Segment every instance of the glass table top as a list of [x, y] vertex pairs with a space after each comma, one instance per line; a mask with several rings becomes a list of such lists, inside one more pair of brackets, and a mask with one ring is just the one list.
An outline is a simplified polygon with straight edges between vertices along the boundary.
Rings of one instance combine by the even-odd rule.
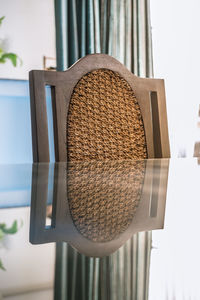
[[131, 299], [200, 299], [199, 273], [200, 267], [200, 241], [199, 234], [200, 222], [199, 213], [200, 209], [199, 196], [200, 162], [197, 158], [161, 159], [56, 163], [0, 165], [0, 298], [9, 300], [26, 299], [96, 299], [114, 300]]

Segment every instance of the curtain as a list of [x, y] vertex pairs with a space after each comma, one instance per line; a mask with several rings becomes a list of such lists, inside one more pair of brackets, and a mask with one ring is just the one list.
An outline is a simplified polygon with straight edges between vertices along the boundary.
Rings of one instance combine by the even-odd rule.
[[143, 232], [136, 234], [118, 250], [110, 256], [101, 258], [91, 258], [80, 254], [67, 243], [57, 243], [56, 248], [56, 261], [55, 280], [54, 299], [59, 300], [133, 300], [141, 300], [148, 299], [149, 274], [151, 243], [151, 232]]
[[111, 55], [117, 59], [136, 75], [148, 77], [153, 76], [152, 61], [151, 33], [149, 0], [55, 0], [56, 39], [57, 63], [57, 69], [61, 71], [65, 70], [80, 58], [88, 54], [95, 53], [105, 53]]
[[[56, 41], [57, 61], [57, 69], [61, 71], [65, 70], [82, 57], [88, 54], [95, 53], [105, 53], [111, 55], [117, 59], [136, 75], [143, 77], [153, 77], [151, 34], [149, 0], [55, 0]], [[142, 232], [134, 235], [126, 244], [113, 254], [108, 257], [102, 258], [89, 258], [80, 254], [69, 245], [65, 243], [57, 243], [56, 250], [55, 291], [55, 295], [54, 299], [85, 300], [119, 300], [124, 299], [129, 300], [144, 299], [148, 299], [149, 270], [151, 246], [151, 232]]]

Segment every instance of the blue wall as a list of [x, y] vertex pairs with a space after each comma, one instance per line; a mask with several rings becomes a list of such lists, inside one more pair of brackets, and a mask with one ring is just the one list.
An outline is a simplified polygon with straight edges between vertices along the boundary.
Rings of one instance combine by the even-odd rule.
[[[32, 169], [31, 163], [33, 162], [32, 149], [31, 124], [29, 88], [29, 82], [20, 80], [0, 80], [0, 207], [26, 206], [30, 204]], [[46, 89], [48, 126], [49, 130], [50, 158], [51, 162], [54, 162], [53, 131], [52, 112], [50, 88], [48, 86]], [[19, 164], [14, 166], [2, 166], [2, 164]], [[53, 177], [53, 164], [51, 167], [50, 177]], [[52, 190], [53, 182], [51, 182], [50, 193]]]
[[[5, 163], [30, 163], [33, 161], [32, 154], [31, 121], [30, 112], [30, 108], [29, 85], [28, 81], [16, 80], [0, 80], [0, 164]], [[48, 124], [49, 130], [50, 152], [50, 159], [53, 163], [54, 159], [53, 132], [52, 111], [50, 91], [49, 87], [46, 88], [47, 106]]]
[[31, 130], [30, 109], [29, 90], [29, 86], [28, 81], [8, 80], [0, 80], [0, 163], [28, 163], [32, 162], [32, 151]]

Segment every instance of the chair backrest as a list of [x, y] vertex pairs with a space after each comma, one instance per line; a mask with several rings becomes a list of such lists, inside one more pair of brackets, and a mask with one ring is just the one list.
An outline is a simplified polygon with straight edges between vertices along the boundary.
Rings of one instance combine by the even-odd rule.
[[65, 72], [39, 71], [30, 71], [30, 78], [31, 114], [32, 124], [33, 156], [34, 162], [49, 162], [49, 148], [45, 85], [51, 85], [54, 132], [55, 160], [59, 162], [68, 160], [72, 161], [89, 160], [118, 159], [153, 158], [170, 157], [164, 82], [160, 79], [139, 78], [126, 69], [120, 62], [110, 56], [102, 54], [92, 54], [81, 59]]

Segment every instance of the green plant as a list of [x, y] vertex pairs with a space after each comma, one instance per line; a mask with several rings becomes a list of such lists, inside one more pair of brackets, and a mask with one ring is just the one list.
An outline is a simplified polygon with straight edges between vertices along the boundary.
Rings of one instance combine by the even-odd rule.
[[[6, 234], [7, 235], [12, 235], [18, 232], [21, 227], [22, 227], [23, 223], [21, 222], [20, 226], [17, 221], [18, 220], [14, 220], [11, 226], [12, 227], [6, 227], [8, 226], [4, 223], [0, 223], [0, 242], [2, 241]], [[0, 260], [0, 269], [5, 271], [6, 270], [3, 264], [1, 258]]]
[[[8, 60], [6, 59], [10, 60], [14, 67], [18, 66], [17, 65], [17, 61], [19, 60], [21, 64], [22, 62], [20, 58], [19, 58], [17, 54], [9, 52], [9, 53], [4, 52], [4, 51], [0, 46], [0, 63], [4, 63]], [[4, 16], [0, 18], [0, 24], [1, 26], [3, 19], [4, 21], [5, 16]]]

